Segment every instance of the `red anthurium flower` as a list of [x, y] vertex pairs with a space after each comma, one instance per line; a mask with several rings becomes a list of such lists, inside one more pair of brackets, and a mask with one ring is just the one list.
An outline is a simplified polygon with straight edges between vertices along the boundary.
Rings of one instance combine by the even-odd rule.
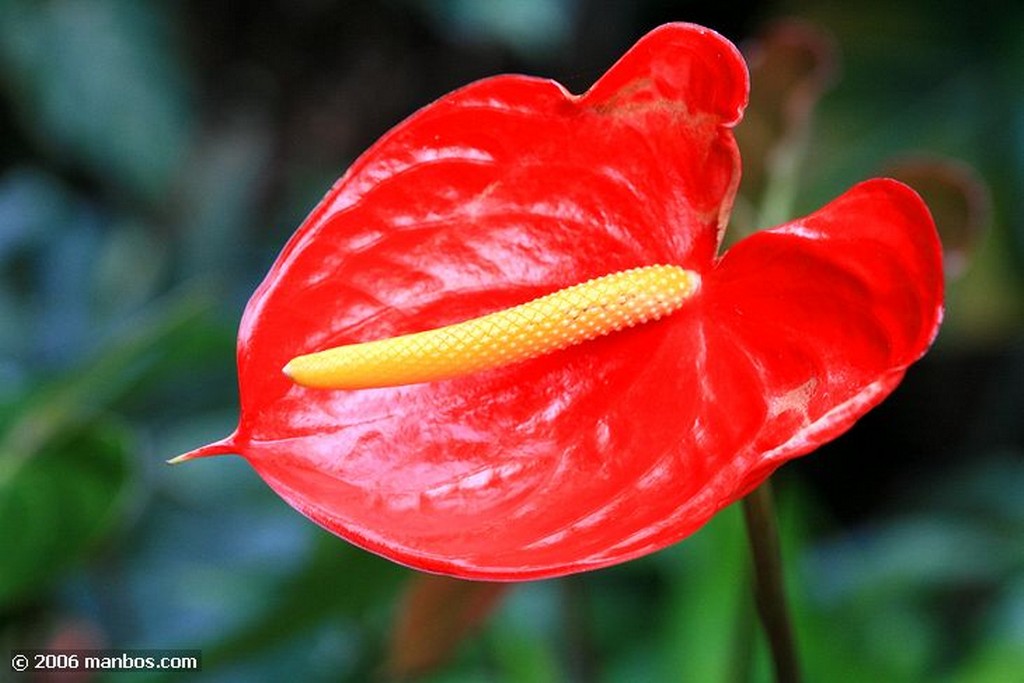
[[[647, 34], [583, 95], [573, 96], [552, 81], [520, 76], [492, 77], [451, 93], [402, 122], [359, 158], [294, 235], [247, 306], [237, 341], [242, 417], [234, 435], [179, 458], [239, 452], [281, 497], [312, 520], [359, 546], [418, 569], [471, 578], [507, 580], [549, 577], [623, 562], [678, 541], [765, 480], [780, 465], [838, 435], [891, 392], [933, 340], [941, 317], [943, 284], [939, 242], [929, 212], [915, 193], [893, 180], [873, 180], [855, 187], [816, 213], [745, 239], [720, 256], [718, 249], [740, 174], [739, 157], [731, 130], [741, 117], [748, 93], [747, 70], [736, 48], [712, 30], [672, 23]], [[293, 358], [332, 347], [434, 329], [493, 313], [607, 274], [655, 264], [677, 265], [697, 277], [678, 309], [660, 318], [540, 356], [430, 382], [358, 389], [306, 388], [281, 372]]]

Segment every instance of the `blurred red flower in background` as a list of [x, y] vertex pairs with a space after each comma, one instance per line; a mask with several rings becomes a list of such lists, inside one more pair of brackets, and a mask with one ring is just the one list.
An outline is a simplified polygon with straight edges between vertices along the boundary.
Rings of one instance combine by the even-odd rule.
[[[710, 29], [671, 23], [646, 35], [583, 95], [573, 96], [551, 80], [504, 75], [476, 82], [441, 98], [396, 126], [357, 160], [293, 236], [246, 308], [237, 342], [242, 415], [235, 434], [178, 459], [239, 452], [280, 496], [311, 519], [353, 543], [411, 567], [468, 578], [508, 580], [550, 577], [621, 562], [677, 542], [764, 481], [781, 464], [835, 437], [891, 392], [934, 339], [941, 318], [943, 287], [941, 247], [928, 211], [914, 191], [890, 179], [864, 182], [808, 217], [756, 234], [717, 254], [741, 173], [733, 131], [749, 95], [746, 65], [734, 46]], [[435, 328], [509, 307], [610, 272], [659, 263], [675, 264], [701, 274], [701, 290], [673, 315], [536, 359], [445, 381], [356, 391], [315, 390], [296, 385], [280, 371], [290, 359], [319, 349]]]

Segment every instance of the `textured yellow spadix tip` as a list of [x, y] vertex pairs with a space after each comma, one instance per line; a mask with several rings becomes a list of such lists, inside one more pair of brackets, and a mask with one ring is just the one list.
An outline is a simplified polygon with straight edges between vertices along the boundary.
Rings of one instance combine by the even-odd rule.
[[646, 322], [656, 320], [676, 311], [699, 287], [700, 275], [672, 265], [655, 265], [621, 271], [566, 288], [517, 306], [444, 327], [385, 339], [337, 347], [294, 358], [284, 368], [284, 372], [297, 383], [306, 387], [332, 389], [360, 389], [403, 385], [454, 378], [527, 360]]

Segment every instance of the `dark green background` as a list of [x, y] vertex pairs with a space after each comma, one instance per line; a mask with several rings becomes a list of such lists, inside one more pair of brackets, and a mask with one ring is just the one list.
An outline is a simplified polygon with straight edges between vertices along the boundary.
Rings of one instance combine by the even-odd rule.
[[[231, 431], [237, 414], [233, 338], [243, 306], [292, 230], [357, 154], [401, 118], [443, 93], [476, 78], [508, 71], [550, 76], [581, 92], [641, 34], [667, 20], [702, 22], [742, 45], [768, 22], [791, 15], [816, 23], [833, 35], [841, 56], [841, 75], [818, 107], [793, 207], [801, 215], [910, 152], [955, 158], [974, 168], [991, 200], [991, 215], [966, 275], [950, 283], [946, 324], [935, 347], [892, 398], [838, 441], [783, 469], [777, 480], [800, 646], [810, 681], [1018, 681], [1024, 668], [1024, 208], [1024, 12], [1007, 2], [716, 3], [525, 0], [519, 2], [282, 0], [254, 3], [111, 0], [0, 0], [0, 654], [17, 647], [202, 648], [205, 681], [363, 681], [385, 667], [389, 625], [410, 572], [356, 550], [316, 528], [274, 496], [239, 458], [216, 458], [171, 469], [163, 460]], [[519, 586], [510, 592], [482, 631], [456, 649], [453, 660], [429, 681], [767, 681], [770, 671], [752, 607], [741, 516], [730, 508], [687, 542], [645, 559], [583, 576]], [[128, 672], [104, 680], [148, 679]]]

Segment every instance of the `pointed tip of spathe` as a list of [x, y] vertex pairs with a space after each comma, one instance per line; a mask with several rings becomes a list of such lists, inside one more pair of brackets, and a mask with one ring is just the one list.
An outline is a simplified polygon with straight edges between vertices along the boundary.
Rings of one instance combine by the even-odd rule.
[[177, 456], [166, 461], [168, 465], [175, 465], [195, 459], [216, 455], [240, 453], [236, 439], [236, 434], [232, 434], [231, 436], [216, 442], [201, 447]]

